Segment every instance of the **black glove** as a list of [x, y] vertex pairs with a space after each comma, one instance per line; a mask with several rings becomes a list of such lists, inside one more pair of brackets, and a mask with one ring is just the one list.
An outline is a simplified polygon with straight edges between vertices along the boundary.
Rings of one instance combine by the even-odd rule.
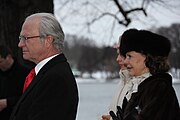
[[113, 120], [123, 120], [123, 114], [122, 110], [120, 106], [117, 106], [117, 110], [116, 114], [112, 111], [109, 112], [109, 113]]
[[127, 120], [125, 119], [130, 120], [138, 120], [138, 116], [140, 111], [141, 111], [139, 107], [135, 107], [135, 108], [131, 110], [132, 111], [128, 113], [130, 114], [126, 114], [128, 115], [124, 116], [125, 118], [123, 119]]

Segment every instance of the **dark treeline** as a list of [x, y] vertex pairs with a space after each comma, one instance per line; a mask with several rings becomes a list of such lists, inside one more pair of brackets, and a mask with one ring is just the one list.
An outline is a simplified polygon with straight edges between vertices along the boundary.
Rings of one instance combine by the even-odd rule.
[[162, 27], [158, 29], [157, 30], [156, 32], [160, 34], [165, 36], [171, 40], [172, 47], [169, 60], [170, 62], [170, 64], [173, 69], [170, 70], [172, 71], [170, 71], [174, 77], [179, 79], [180, 81], [180, 61], [179, 63], [180, 59], [180, 25], [178, 22], [177, 24], [173, 24], [169, 27]]
[[82, 37], [78, 37], [74, 35], [73, 36], [69, 35], [67, 35], [65, 44], [65, 48], [64, 52], [67, 56], [69, 60], [71, 67], [79, 70], [81, 73], [82, 74], [86, 72], [92, 75], [93, 72], [101, 71], [105, 72], [109, 75], [107, 79], [114, 78], [118, 76], [118, 72], [119, 68], [116, 62], [116, 60], [117, 54], [116, 49], [111, 46], [109, 46], [97, 47], [93, 41], [94, 40], [87, 39]]
[[[66, 38], [65, 46], [65, 50], [64, 51], [68, 58], [70, 62], [72, 68], [78, 69], [81, 73], [82, 74], [86, 72], [88, 72], [90, 75], [95, 72], [100, 71], [106, 72], [108, 75], [107, 79], [111, 79], [117, 77], [118, 77], [119, 67], [117, 63], [116, 62], [117, 53], [115, 48], [112, 47], [114, 46], [105, 46], [99, 47], [91, 40], [83, 37], [79, 37], [75, 35], [67, 35]], [[176, 69], [176, 70], [180, 68], [180, 24], [174, 24], [169, 27], [161, 27], [155, 30], [152, 31], [154, 31], [169, 38], [172, 44], [172, 47], [170, 55], [170, 59], [169, 59], [171, 67]]]
[[170, 55], [170, 63], [171, 67], [176, 68], [174, 69], [179, 69], [180, 67], [180, 61], [179, 63], [180, 59], [180, 24], [173, 24], [169, 27], [162, 27], [158, 29], [157, 28], [157, 33], [158, 33], [165, 36], [171, 40], [172, 47]]
[[[92, 40], [87, 39], [82, 37], [79, 37], [75, 35], [71, 36], [67, 35], [66, 39], [65, 48], [65, 54], [67, 54], [69, 60], [72, 67], [77, 69], [81, 71], [81, 73], [87, 72], [91, 74], [92, 73], [98, 71], [103, 71], [108, 73], [108, 78], [113, 78], [117, 76], [118, 76], [119, 67], [118, 66], [116, 62], [116, 56], [117, 58], [116, 50], [110, 46], [104, 46], [100, 47], [96, 46], [96, 43], [93, 43]], [[18, 61], [29, 66], [33, 66], [28, 62], [23, 60], [21, 51], [18, 47], [18, 38], [22, 24], [26, 16], [36, 12], [48, 12], [53, 13], [54, 11], [54, 7], [53, 0], [1, 0], [0, 3], [0, 44], [4, 44], [10, 47], [13, 51], [15, 57], [17, 57]], [[169, 27], [164, 27], [158, 28], [158, 29], [154, 31], [156, 32], [163, 35], [167, 37], [171, 40], [172, 45], [172, 49], [170, 57], [170, 63], [172, 67], [173, 67], [175, 71], [180, 68], [180, 24], [174, 24]]]

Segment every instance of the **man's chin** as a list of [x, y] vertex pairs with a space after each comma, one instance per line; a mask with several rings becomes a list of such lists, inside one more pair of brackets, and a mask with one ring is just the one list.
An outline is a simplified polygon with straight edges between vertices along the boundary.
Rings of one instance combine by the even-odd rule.
[[23, 59], [25, 60], [29, 60], [29, 57], [25, 55], [23, 55]]

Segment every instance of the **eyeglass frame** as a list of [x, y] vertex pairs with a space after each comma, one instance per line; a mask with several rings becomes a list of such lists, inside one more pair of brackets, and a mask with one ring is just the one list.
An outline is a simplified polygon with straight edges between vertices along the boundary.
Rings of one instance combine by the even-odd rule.
[[40, 37], [41, 38], [43, 36], [32, 36], [28, 37], [21, 35], [19, 37], [19, 41], [22, 41], [20, 40], [25, 41], [29, 39]]

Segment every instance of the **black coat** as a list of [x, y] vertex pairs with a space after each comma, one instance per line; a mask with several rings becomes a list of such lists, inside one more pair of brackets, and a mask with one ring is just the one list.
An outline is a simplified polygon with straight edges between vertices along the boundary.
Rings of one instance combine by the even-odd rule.
[[131, 98], [124, 109], [124, 120], [135, 120], [131, 117], [134, 116], [135, 116], [136, 120], [180, 120], [180, 109], [177, 97], [174, 89], [172, 85], [172, 78], [169, 74], [165, 73], [163, 73], [161, 74], [153, 75], [142, 82], [138, 87], [138, 91], [137, 93], [133, 93]]
[[77, 109], [78, 105], [78, 91], [76, 82], [69, 65], [64, 55], [60, 54], [52, 59], [47, 63], [43, 66], [39, 72], [32, 81], [30, 85], [26, 90], [18, 102], [11, 116], [10, 120], [75, 120], [76, 118]]
[[0, 112], [0, 120], [9, 120], [10, 115], [14, 106], [22, 94], [24, 81], [25, 81], [25, 78], [29, 72], [29, 69], [21, 65], [15, 60], [11, 68], [7, 71], [6, 72], [0, 71], [0, 99], [2, 99], [6, 98], [7, 100], [7, 108]]

